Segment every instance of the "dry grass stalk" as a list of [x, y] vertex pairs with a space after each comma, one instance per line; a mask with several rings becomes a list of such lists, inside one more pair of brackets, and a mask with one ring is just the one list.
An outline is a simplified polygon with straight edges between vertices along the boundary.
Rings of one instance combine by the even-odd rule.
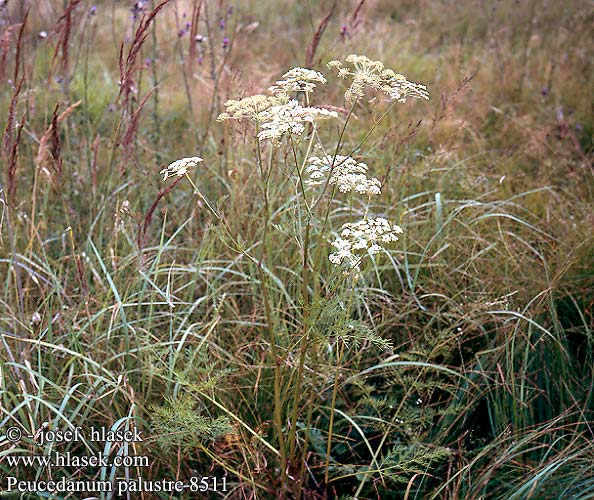
[[124, 42], [120, 45], [119, 58], [120, 82], [120, 89], [118, 99], [123, 98], [124, 108], [127, 108], [131, 93], [135, 88], [135, 84], [133, 76], [136, 71], [140, 69], [136, 62], [141, 49], [149, 33], [149, 28], [155, 17], [161, 9], [167, 5], [171, 0], [164, 0], [159, 4], [147, 15], [142, 16], [127, 54], [124, 57]]
[[351, 28], [356, 28], [359, 24], [361, 20], [359, 17], [360, 14], [364, 4], [366, 0], [360, 0], [355, 9], [349, 23]]
[[306, 50], [305, 66], [310, 67], [313, 63], [314, 56], [323, 34], [336, 8], [337, 4], [335, 1], [328, 13], [321, 21], [311, 41]]
[[0, 40], [0, 80], [4, 80], [6, 74], [7, 68], [7, 62], [8, 54], [11, 44], [11, 40], [13, 33], [16, 29], [22, 29], [23, 23], [19, 23], [8, 27], [4, 32]]
[[196, 39], [200, 14], [200, 11], [202, 6], [203, 0], [198, 1], [200, 2], [195, 2], [193, 6], [192, 12], [190, 32], [189, 43], [189, 48], [188, 63], [189, 69], [191, 72], [193, 64], [196, 59]]
[[21, 134], [24, 126], [25, 116], [23, 115], [18, 125], [15, 139], [11, 147], [8, 163], [8, 177], [7, 192], [9, 205], [13, 208], [16, 206], [16, 191], [17, 187], [16, 178], [16, 173], [18, 154], [18, 150], [21, 138]]
[[59, 64], [61, 65], [62, 74], [66, 77], [68, 73], [69, 65], [69, 49], [73, 20], [73, 12], [77, 6], [81, 3], [81, 0], [71, 0], [56, 23], [57, 27], [55, 31], [59, 34], [58, 41], [56, 45], [52, 59], [51, 69], [48, 75], [48, 81], [51, 77], [57, 64], [58, 56], [60, 54]]
[[147, 229], [151, 222], [155, 211], [161, 199], [171, 192], [171, 191], [184, 177], [178, 177], [170, 185], [159, 191], [156, 198], [145, 215], [143, 219], [139, 224], [139, 228], [137, 241], [139, 249], [143, 249], [146, 236]]
[[[16, 122], [15, 118], [18, 101], [24, 82], [24, 77], [22, 77], [18, 84], [14, 88], [8, 112], [7, 120], [3, 135], [2, 157], [8, 166], [7, 173], [7, 191], [8, 205], [14, 207], [16, 203], [16, 191], [17, 187], [16, 176], [16, 171], [18, 151], [18, 146], [20, 141], [23, 124], [25, 117], [22, 116], [20, 122]], [[17, 129], [16, 138], [14, 133], [15, 127]]]
[[92, 147], [92, 152], [91, 175], [91, 183], [94, 194], [97, 188], [98, 183], [97, 168], [97, 161], [98, 153], [100, 142], [100, 135], [98, 134], [93, 142]]
[[80, 100], [65, 109], [62, 113], [58, 114], [59, 104], [55, 107], [51, 123], [44, 133], [39, 143], [37, 154], [35, 160], [35, 164], [37, 168], [46, 168], [47, 163], [51, 165], [55, 173], [60, 177], [62, 173], [61, 143], [59, 133], [59, 125], [81, 104]]
[[123, 147], [123, 155], [119, 170], [120, 175], [123, 175], [125, 170], [125, 166], [131, 158], [133, 152], [140, 115], [147, 101], [156, 89], [154, 87], [145, 95], [135, 111], [131, 115], [128, 126], [124, 135], [121, 143]]
[[20, 25], [19, 33], [17, 38], [17, 42], [15, 58], [15, 62], [13, 78], [13, 82], [17, 82], [19, 74], [21, 64], [22, 52], [22, 46], [24, 31], [27, 21], [29, 14], [29, 10], [27, 10], [23, 16], [23, 20]]

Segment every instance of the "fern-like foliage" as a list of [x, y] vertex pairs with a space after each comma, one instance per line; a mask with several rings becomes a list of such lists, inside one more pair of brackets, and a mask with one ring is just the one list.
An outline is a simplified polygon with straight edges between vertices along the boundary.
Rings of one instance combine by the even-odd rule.
[[187, 348], [177, 362], [175, 372], [178, 382], [194, 392], [206, 392], [220, 386], [222, 381], [233, 373], [233, 369], [220, 367], [220, 364], [212, 360], [207, 345], [204, 345], [199, 348]]
[[186, 454], [205, 442], [214, 440], [224, 434], [232, 431], [232, 427], [227, 417], [211, 418], [202, 414], [196, 410], [194, 401], [187, 396], [174, 399], [167, 399], [164, 405], [151, 407], [152, 414], [151, 419], [152, 435], [157, 436], [157, 442], [165, 452], [175, 448], [181, 448], [182, 453]]
[[339, 294], [331, 298], [326, 298], [318, 299], [311, 307], [311, 313], [315, 318], [317, 315], [316, 325], [318, 334], [324, 341], [328, 342], [337, 339], [341, 340], [347, 348], [351, 348], [359, 349], [361, 346], [372, 345], [381, 350], [387, 350], [393, 348], [390, 341], [382, 337], [374, 331], [364, 322], [358, 319], [347, 316], [345, 301], [342, 295]]
[[416, 474], [424, 474], [431, 469], [435, 469], [436, 463], [441, 461], [453, 454], [448, 448], [437, 446], [429, 446], [417, 443], [404, 445], [400, 444], [394, 445], [382, 458], [380, 462], [380, 468], [384, 476], [397, 483], [408, 483], [411, 477]]

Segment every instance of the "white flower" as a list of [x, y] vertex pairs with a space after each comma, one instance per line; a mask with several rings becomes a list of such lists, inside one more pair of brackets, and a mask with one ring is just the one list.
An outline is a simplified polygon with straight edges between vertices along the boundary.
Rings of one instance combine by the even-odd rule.
[[338, 251], [331, 253], [328, 260], [335, 265], [344, 265], [349, 268], [358, 270], [360, 262], [367, 252], [370, 255], [378, 254], [382, 250], [384, 245], [394, 242], [398, 240], [398, 234], [402, 234], [403, 230], [400, 226], [391, 224], [384, 218], [379, 217], [375, 218], [365, 219], [354, 223], [348, 223], [343, 225], [340, 232], [340, 237], [335, 240], [331, 245]]
[[346, 62], [351, 64], [354, 68], [343, 67], [341, 61], [332, 61], [328, 63], [328, 67], [338, 69], [338, 76], [343, 79], [350, 76], [354, 79], [345, 94], [346, 102], [356, 102], [364, 96], [366, 89], [383, 92], [391, 99], [404, 103], [408, 97], [413, 97], [429, 99], [426, 86], [412, 82], [407, 81], [405, 77], [384, 66], [381, 61], [373, 61], [365, 56], [357, 55], [350, 55], [346, 58]]
[[359, 269], [359, 258], [353, 251], [352, 243], [346, 239], [338, 238], [331, 244], [336, 248], [336, 252], [330, 254], [329, 258], [330, 262], [337, 266], [343, 264], [352, 269]]
[[382, 248], [381, 246], [374, 243], [368, 248], [368, 252], [370, 255], [374, 255], [380, 252], [381, 252]]
[[203, 159], [198, 157], [187, 157], [175, 161], [160, 171], [160, 174], [163, 174], [163, 179], [164, 181], [170, 176], [176, 175], [180, 177], [186, 174], [186, 173], [190, 167], [195, 167], [198, 163], [203, 161]]
[[222, 121], [232, 119], [238, 120], [244, 118], [250, 118], [255, 119], [258, 114], [275, 105], [282, 104], [283, 100], [279, 97], [274, 97], [258, 94], [238, 100], [231, 99], [225, 102], [226, 112], [222, 113], [217, 117], [217, 121]]
[[261, 130], [257, 137], [261, 140], [270, 139], [277, 140], [287, 133], [298, 135], [302, 134], [305, 129], [304, 123], [313, 123], [318, 120], [338, 117], [336, 112], [327, 110], [322, 108], [306, 107], [299, 105], [298, 101], [291, 99], [286, 104], [274, 106], [258, 114], [255, 119], [262, 122], [260, 126]]
[[344, 259], [348, 259], [352, 255], [351, 250], [352, 246], [350, 241], [343, 239], [339, 238], [331, 243], [337, 250], [337, 252], [331, 254], [329, 258], [332, 263], [336, 264], [340, 264]]
[[309, 185], [318, 185], [323, 184], [327, 174], [331, 172], [328, 182], [333, 185], [336, 185], [340, 192], [347, 192], [354, 191], [360, 194], [375, 195], [379, 195], [381, 191], [381, 184], [378, 178], [367, 178], [368, 165], [362, 162], [358, 163], [351, 157], [347, 156], [338, 155], [333, 159], [329, 156], [322, 158], [315, 156], [309, 158], [309, 164], [305, 171], [310, 177], [305, 181]]
[[316, 87], [316, 82], [324, 84], [328, 81], [326, 79], [320, 72], [305, 68], [297, 67], [290, 70], [283, 75], [281, 80], [276, 81], [275, 84], [268, 89], [275, 94], [287, 94], [290, 92], [312, 92]]

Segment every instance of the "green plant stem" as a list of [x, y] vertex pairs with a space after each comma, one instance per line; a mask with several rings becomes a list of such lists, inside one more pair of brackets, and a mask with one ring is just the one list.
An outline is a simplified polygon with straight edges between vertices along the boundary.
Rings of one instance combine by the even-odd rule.
[[316, 134], [316, 126], [314, 122], [306, 152], [300, 166], [298, 161], [294, 144], [291, 138], [291, 144], [295, 161], [295, 166], [299, 178], [301, 189], [303, 199], [308, 213], [305, 231], [303, 251], [302, 280], [302, 294], [303, 298], [302, 317], [301, 347], [300, 351], [296, 384], [294, 391], [293, 404], [290, 423], [289, 438], [289, 455], [291, 464], [295, 463], [296, 443], [296, 428], [299, 411], [300, 388], [303, 380], [303, 373], [308, 346], [309, 320], [309, 281], [310, 277], [309, 268], [309, 255], [312, 213], [307, 202], [307, 198], [303, 178], [303, 172], [312, 149]]
[[308, 222], [312, 215], [312, 212], [307, 201], [306, 196], [305, 187], [301, 170], [298, 163], [297, 155], [295, 145], [293, 140], [290, 135], [290, 142], [296, 167], [300, 187], [302, 196], [305, 204], [308, 216]]
[[[326, 447], [326, 456], [324, 478], [326, 488], [328, 484], [329, 467], [331, 452], [331, 448], [333, 433], [334, 416], [337, 396], [338, 392], [338, 385], [341, 363], [344, 352], [345, 344], [337, 337], [337, 344], [340, 343], [337, 351], [336, 368], [331, 401], [331, 407], [329, 420], [327, 446]], [[356, 277], [353, 277], [353, 288], [349, 296], [349, 300], [345, 312], [345, 320], [348, 322], [350, 315], [354, 293], [354, 289], [357, 279]]]
[[346, 129], [354, 110], [355, 102], [350, 108], [339, 136], [333, 157], [332, 162], [328, 176], [325, 182], [321, 192], [319, 196], [316, 201], [312, 205], [312, 210], [314, 210], [323, 198], [326, 191], [328, 187], [329, 183], [333, 170], [336, 166], [336, 158], [340, 150]]
[[268, 288], [262, 266], [262, 259], [257, 260], [241, 247], [233, 236], [221, 217], [200, 191], [187, 173], [185, 175], [193, 188], [195, 193], [204, 203], [216, 219], [221, 222], [226, 232], [236, 246], [238, 251], [247, 256], [257, 267], [262, 287], [270, 346], [274, 364], [274, 412], [275, 424], [279, 446], [281, 466], [281, 485], [283, 496], [286, 489], [287, 481], [286, 475], [287, 469], [287, 463], [286, 450], [282, 428], [282, 416], [281, 379], [280, 362], [274, 330], [274, 325], [268, 292]]
[[309, 292], [308, 288], [309, 276], [307, 261], [309, 257], [308, 251], [310, 238], [310, 225], [308, 221], [306, 228], [304, 243], [304, 250], [302, 276], [303, 314], [302, 312], [302, 331], [301, 346], [296, 384], [294, 391], [293, 405], [289, 438], [290, 447], [289, 456], [293, 462], [295, 458], [296, 436], [296, 424], [299, 411], [299, 401], [301, 393], [301, 386], [303, 379], [303, 373], [308, 345], [308, 328], [309, 306]]
[[[256, 130], [256, 139], [257, 143], [256, 148], [260, 174], [261, 187], [263, 192], [265, 207], [265, 213], [264, 230], [262, 238], [262, 251], [258, 265], [258, 270], [260, 278], [265, 307], [267, 322], [267, 327], [274, 369], [274, 417], [280, 452], [281, 470], [281, 491], [283, 495], [286, 493], [287, 477], [287, 462], [286, 449], [283, 431], [283, 423], [282, 413], [283, 403], [281, 395], [282, 386], [281, 359], [278, 353], [277, 340], [274, 329], [274, 320], [269, 298], [267, 281], [262, 269], [262, 262], [267, 258], [268, 238], [268, 232], [270, 221], [270, 211], [268, 195], [268, 177], [265, 172], [262, 161], [262, 155], [260, 143], [257, 138], [258, 128]], [[271, 170], [271, 166], [273, 154], [273, 147], [271, 147], [269, 155], [268, 172]]]
[[[261, 188], [262, 188], [265, 206], [266, 219], [265, 224], [265, 230], [267, 229], [270, 216], [270, 208], [268, 192], [268, 183], [270, 176], [274, 148], [270, 147], [268, 163], [268, 167], [265, 172], [262, 159], [262, 152], [260, 142], [257, 138], [259, 127], [258, 123], [256, 123], [256, 147], [257, 161], [260, 174]], [[266, 247], [265, 243], [263, 246]]]
[[282, 426], [282, 412], [281, 383], [280, 356], [279, 358], [273, 323], [273, 320], [265, 277], [261, 265], [259, 265], [258, 270], [261, 282], [267, 320], [267, 327], [269, 338], [270, 346], [274, 364], [274, 417], [279, 447], [281, 467], [281, 490], [284, 496], [287, 484], [287, 461], [286, 450]]
[[333, 429], [335, 409], [338, 390], [338, 386], [340, 371], [340, 365], [344, 351], [344, 342], [338, 340], [336, 341], [340, 344], [337, 352], [336, 367], [331, 401], [328, 430], [328, 435], [326, 449], [326, 456], [324, 472], [324, 481], [326, 488], [328, 483], [329, 467], [331, 453], [331, 449], [333, 433]]

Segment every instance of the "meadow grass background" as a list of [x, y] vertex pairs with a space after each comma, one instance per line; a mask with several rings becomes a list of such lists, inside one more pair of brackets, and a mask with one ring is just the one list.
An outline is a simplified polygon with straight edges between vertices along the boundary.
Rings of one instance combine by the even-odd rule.
[[[228, 492], [210, 494], [212, 498], [583, 499], [594, 498], [594, 286], [591, 11], [582, 1], [390, 1], [338, 2], [171, 0], [151, 18], [157, 2], [26, 0], [0, 3], [0, 102], [3, 124], [0, 212], [0, 498], [19, 498], [4, 490], [4, 477], [98, 479], [128, 476], [155, 480], [203, 475], [227, 477]], [[306, 64], [328, 75], [319, 101], [343, 108], [345, 86], [324, 64], [352, 53], [364, 54], [427, 86], [432, 99], [399, 104], [367, 138], [359, 154], [384, 182], [382, 196], [372, 203], [373, 212], [401, 224], [405, 234], [390, 250], [367, 263], [360, 279], [350, 283], [328, 261], [331, 237], [351, 215], [363, 215], [365, 203], [338, 197], [329, 206], [329, 231], [314, 241], [308, 258], [305, 306], [303, 287], [305, 210], [298, 200], [290, 150], [281, 146], [273, 155], [267, 207], [260, 187], [251, 126], [215, 122], [226, 100], [262, 92], [288, 69]], [[102, 444], [39, 445], [33, 438], [10, 444], [2, 431], [13, 424], [32, 434], [45, 423], [56, 430], [77, 426], [139, 426], [147, 437], [141, 444], [115, 447], [113, 453], [150, 456], [150, 468], [9, 469], [5, 457], [68, 451], [78, 454], [102, 451]], [[196, 155], [205, 159], [190, 175], [225, 221], [216, 220], [184, 181], [167, 190], [158, 171], [177, 158]], [[356, 146], [388, 105], [365, 100], [357, 106], [344, 138], [343, 155]], [[249, 251], [265, 256], [260, 267], [235, 250], [229, 234]], [[130, 498], [197, 498], [193, 496], [144, 493]], [[324, 138], [336, 142], [337, 128], [328, 126]], [[303, 373], [298, 377], [299, 356], [304, 352]], [[346, 333], [344, 322], [359, 328]], [[331, 13], [323, 33], [319, 24]]]

